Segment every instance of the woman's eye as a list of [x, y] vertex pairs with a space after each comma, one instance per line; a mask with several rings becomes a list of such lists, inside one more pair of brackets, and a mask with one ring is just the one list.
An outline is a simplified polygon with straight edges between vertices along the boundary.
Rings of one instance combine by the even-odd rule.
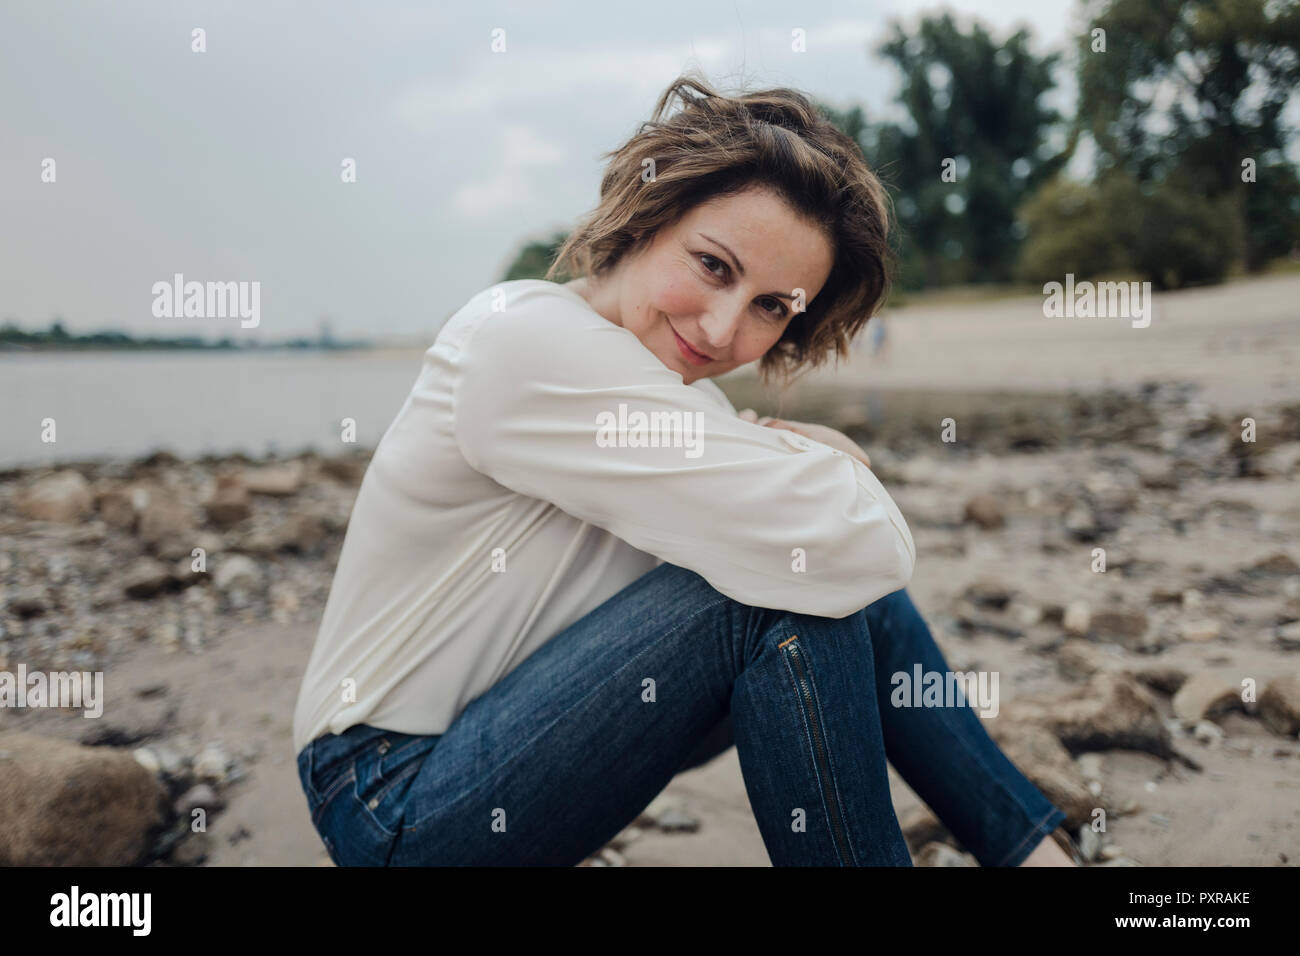
[[[708, 260], [716, 263], [724, 268], [727, 268], [726, 263], [706, 253], [699, 254], [700, 260]], [[707, 262], [704, 263], [706, 269], [716, 277], [721, 277], [720, 274], [714, 272]]]
[[[725, 270], [730, 268], [725, 262], [707, 253], [698, 253], [698, 257], [703, 263], [707, 271], [716, 278], [724, 278], [718, 273], [714, 272], [709, 262], [715, 263]], [[765, 306], [759, 306], [766, 316], [779, 320], [784, 318], [786, 310], [779, 300], [769, 297], [766, 301], [776, 306], [774, 310]]]

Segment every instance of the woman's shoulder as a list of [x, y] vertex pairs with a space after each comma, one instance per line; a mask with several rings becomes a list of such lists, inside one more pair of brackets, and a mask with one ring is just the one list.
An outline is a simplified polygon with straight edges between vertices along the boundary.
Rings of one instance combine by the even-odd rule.
[[545, 311], [549, 322], [573, 319], [582, 322], [599, 316], [578, 293], [562, 284], [542, 279], [516, 279], [495, 283], [474, 294], [443, 323], [434, 344], [457, 348], [466, 348], [480, 328], [489, 323], [515, 337], [532, 335], [544, 336], [548, 331], [534, 322], [539, 312]]

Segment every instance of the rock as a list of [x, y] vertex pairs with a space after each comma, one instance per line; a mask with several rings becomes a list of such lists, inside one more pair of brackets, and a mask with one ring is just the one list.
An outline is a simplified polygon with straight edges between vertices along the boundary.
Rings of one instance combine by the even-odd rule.
[[203, 831], [191, 832], [175, 846], [170, 856], [170, 862], [176, 866], [197, 866], [207, 859], [210, 854], [212, 846], [212, 840], [209, 833]]
[[243, 478], [244, 487], [251, 493], [272, 496], [287, 496], [297, 493], [302, 486], [305, 470], [304, 464], [300, 459], [284, 463], [269, 465], [246, 471]]
[[139, 765], [152, 774], [157, 774], [160, 769], [160, 765], [157, 755], [149, 747], [143, 747], [133, 750], [132, 755]]
[[944, 843], [933, 842], [925, 845], [915, 859], [915, 866], [920, 867], [976, 867], [978, 863], [973, 856], [956, 850]]
[[137, 599], [145, 599], [156, 595], [167, 587], [172, 577], [170, 570], [155, 559], [145, 557], [139, 559], [129, 567], [125, 574], [124, 593], [129, 597]]
[[932, 842], [944, 842], [949, 836], [947, 829], [925, 804], [918, 804], [902, 817], [899, 822], [910, 852], [915, 856], [921, 848]]
[[174, 780], [179, 780], [188, 776], [188, 767], [189, 761], [185, 754], [170, 744], [158, 742], [151, 745], [150, 749], [154, 755], [158, 770], [161, 774]]
[[247, 492], [241, 487], [233, 490], [220, 492], [207, 502], [205, 509], [208, 522], [221, 529], [227, 529], [240, 523], [252, 515], [252, 506]]
[[1086, 635], [1090, 631], [1091, 621], [1091, 613], [1088, 604], [1083, 601], [1073, 601], [1065, 609], [1062, 624], [1063, 628], [1067, 633], [1078, 636]]
[[625, 828], [610, 841], [610, 845], [615, 849], [621, 850], [638, 839], [643, 835], [643, 830], [639, 827], [635, 825], [630, 825]]
[[1003, 712], [1012, 719], [1032, 722], [1049, 730], [1066, 747], [1074, 751], [1094, 751], [1118, 748], [1144, 751], [1165, 758], [1174, 756], [1171, 740], [1150, 692], [1128, 674], [1097, 672], [1083, 686], [1053, 698], [1023, 698], [1003, 704]]
[[1091, 811], [1096, 804], [1069, 753], [1048, 729], [1027, 722], [1010, 720], [1005, 716], [1006, 704], [1003, 715], [988, 722], [988, 731], [1014, 765], [1054, 804], [1062, 810], [1071, 826], [1079, 826], [1091, 820]]
[[20, 590], [8, 600], [8, 611], [24, 619], [38, 616], [53, 608], [54, 603], [47, 589], [41, 585], [33, 585]]
[[1032, 627], [1042, 621], [1044, 617], [1042, 609], [1036, 605], [1013, 600], [1006, 608], [1006, 613], [1022, 628]]
[[1300, 574], [1300, 566], [1289, 555], [1279, 552], [1257, 562], [1246, 570], [1246, 574], [1255, 577], [1282, 577]]
[[182, 817], [190, 818], [193, 810], [201, 808], [209, 813], [217, 812], [225, 807], [225, 802], [210, 785], [202, 782], [191, 787], [181, 796], [177, 799], [174, 805], [175, 812]]
[[994, 496], [986, 494], [980, 494], [969, 498], [965, 504], [963, 514], [963, 520], [972, 522], [984, 530], [994, 530], [1002, 528], [1005, 524], [1005, 517], [999, 500]]
[[130, 747], [166, 732], [174, 718], [173, 713], [157, 713], [149, 717], [138, 716], [123, 717], [111, 722], [102, 719], [91, 721], [92, 726], [80, 734], [78, 742], [85, 746], [104, 747]]
[[1134, 672], [1134, 677], [1143, 684], [1165, 695], [1174, 695], [1186, 681], [1188, 675], [1179, 667], [1171, 666], [1156, 666], [1143, 668]]
[[136, 500], [140, 511], [137, 533], [138, 538], [159, 557], [166, 559], [174, 559], [190, 554], [194, 533], [193, 520], [187, 507], [171, 492], [155, 487], [141, 488], [143, 495]]
[[983, 577], [969, 584], [961, 596], [965, 599], [978, 606], [1003, 610], [1011, 600], [1014, 590], [1004, 582], [998, 579], [990, 577]]
[[1259, 716], [1275, 732], [1288, 736], [1296, 735], [1300, 730], [1300, 675], [1295, 674], [1272, 680], [1259, 697]]
[[1211, 746], [1221, 743], [1224, 738], [1224, 731], [1216, 724], [1208, 720], [1200, 720], [1193, 729], [1193, 736], [1199, 742]]
[[270, 601], [273, 619], [284, 623], [292, 620], [294, 614], [299, 610], [300, 600], [297, 593], [290, 584], [282, 581], [277, 581], [272, 583], [268, 589], [268, 596]]
[[346, 457], [337, 457], [322, 460], [319, 467], [320, 473], [341, 483], [348, 486], [355, 486], [360, 484], [367, 466], [367, 461], [356, 458]]
[[195, 776], [200, 782], [219, 783], [225, 782], [231, 765], [231, 761], [229, 756], [220, 745], [213, 743], [206, 746], [195, 759], [193, 767]]
[[1085, 542], [1094, 540], [1097, 536], [1100, 529], [1091, 511], [1085, 505], [1076, 505], [1064, 516], [1064, 526], [1066, 531], [1075, 538]]
[[1101, 835], [1089, 825], [1080, 828], [1078, 832], [1077, 847], [1080, 855], [1086, 862], [1092, 862], [1098, 859], [1101, 851]]
[[96, 506], [98, 515], [109, 527], [129, 532], [133, 531], [138, 517], [130, 489], [120, 488], [103, 492], [97, 497]]
[[1220, 636], [1221, 630], [1219, 623], [1212, 619], [1198, 619], [1200, 620], [1184, 621], [1179, 624], [1178, 631], [1179, 637], [1185, 641], [1203, 643], [1215, 640]]
[[15, 503], [18, 512], [25, 517], [36, 520], [65, 523], [76, 523], [92, 511], [93, 503], [90, 485], [78, 471], [67, 469], [39, 479], [18, 494]]
[[627, 862], [625, 857], [615, 849], [607, 846], [601, 849], [599, 856], [605, 862], [607, 866], [617, 867], [626, 866]]
[[1015, 639], [1023, 637], [1024, 633], [1022, 629], [1002, 622], [980, 613], [971, 605], [965, 602], [960, 602], [954, 613], [958, 624], [964, 631], [983, 631], [997, 634], [1004, 637]]
[[222, 555], [216, 562], [216, 566], [212, 573], [214, 585], [219, 592], [241, 591], [254, 592], [260, 591], [263, 585], [263, 574], [256, 561], [246, 556], [237, 554]]
[[634, 822], [635, 825], [646, 828], [656, 828], [669, 830], [680, 829], [697, 829], [700, 823], [687, 812], [683, 800], [667, 793], [660, 793], [642, 812]]
[[1290, 650], [1300, 649], [1300, 621], [1292, 621], [1278, 626], [1275, 632], [1275, 638], [1277, 642], [1283, 649]]
[[1178, 472], [1176, 467], [1169, 459], [1165, 458], [1139, 465], [1139, 480], [1143, 487], [1155, 490], [1176, 490], [1179, 486]]
[[1201, 671], [1188, 678], [1173, 697], [1172, 706], [1175, 715], [1188, 726], [1193, 726], [1205, 719], [1220, 716], [1234, 709], [1242, 709], [1241, 691], [1239, 686], [1217, 673], [1209, 671]]
[[659, 816], [656, 821], [658, 828], [666, 832], [694, 832], [699, 829], [700, 821], [682, 810], [670, 807], [664, 810]]
[[324, 522], [320, 516], [312, 513], [296, 513], [285, 520], [276, 530], [278, 548], [299, 553], [309, 553], [316, 550], [327, 537], [328, 532]]
[[9, 752], [0, 781], [0, 866], [132, 866], [140, 862], [151, 846], [154, 834], [165, 822], [165, 793], [153, 774], [124, 750], [82, 747], [63, 740], [17, 731], [0, 733], [0, 749]]
[[174, 563], [170, 572], [171, 581], [182, 588], [188, 587], [203, 579], [206, 573], [194, 570], [194, 558], [186, 556]]
[[1104, 753], [1088, 752], [1079, 754], [1076, 758], [1076, 763], [1084, 779], [1089, 781], [1100, 780], [1103, 774]]
[[1089, 635], [1097, 639], [1119, 643], [1130, 649], [1139, 649], [1149, 627], [1148, 617], [1144, 612], [1135, 610], [1107, 609], [1096, 612], [1091, 617]]

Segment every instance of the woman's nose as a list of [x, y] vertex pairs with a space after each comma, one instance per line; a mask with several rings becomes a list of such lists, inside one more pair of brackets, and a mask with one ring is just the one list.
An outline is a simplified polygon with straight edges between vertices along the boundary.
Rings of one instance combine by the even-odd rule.
[[743, 317], [743, 308], [738, 308], [729, 300], [718, 305], [701, 316], [699, 325], [712, 352], [717, 357], [718, 351], [729, 348]]

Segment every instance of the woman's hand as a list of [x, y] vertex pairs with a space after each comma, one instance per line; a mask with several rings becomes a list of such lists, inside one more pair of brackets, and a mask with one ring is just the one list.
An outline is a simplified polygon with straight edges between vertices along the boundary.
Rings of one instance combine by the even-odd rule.
[[767, 416], [759, 418], [753, 409], [748, 408], [738, 412], [738, 417], [745, 421], [767, 427], [778, 428], [792, 431], [840, 450], [851, 455], [870, 467], [870, 460], [863, 449], [841, 432], [824, 425], [780, 419]]

